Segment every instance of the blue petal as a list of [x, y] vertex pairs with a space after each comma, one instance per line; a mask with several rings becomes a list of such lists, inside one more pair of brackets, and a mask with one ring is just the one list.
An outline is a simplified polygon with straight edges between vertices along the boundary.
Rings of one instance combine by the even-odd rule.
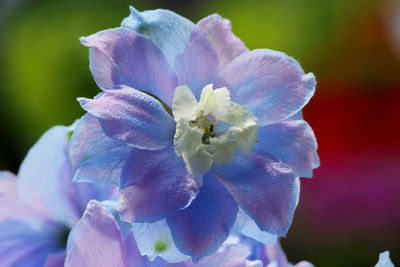
[[176, 78], [169, 66], [160, 50], [155, 46], [151, 40], [129, 28], [117, 28], [99, 32], [90, 36], [81, 38], [81, 42], [86, 46], [90, 47], [89, 54], [91, 71], [94, 78], [99, 87], [103, 89], [109, 89], [116, 88], [121, 85], [129, 86], [138, 90], [147, 92], [158, 97], [169, 105], [172, 103], [173, 94], [177, 84]]
[[88, 207], [81, 219], [72, 230], [69, 236], [67, 246], [67, 254], [65, 264], [66, 267], [71, 266], [88, 266], [86, 267], [104, 266], [104, 263], [112, 263], [116, 266], [127, 267], [128, 265], [125, 244], [121, 236], [118, 226], [111, 213], [107, 208], [96, 201], [91, 201], [88, 205]]
[[238, 205], [229, 193], [218, 181], [212, 173], [208, 173], [204, 178], [204, 182], [200, 192], [193, 202], [186, 208], [167, 218], [167, 221], [176, 245], [181, 252], [192, 257], [194, 262], [198, 261], [203, 257], [211, 254], [216, 251], [227, 238], [235, 220], [238, 209]]
[[33, 208], [36, 212], [44, 215], [48, 218], [71, 227], [74, 225], [84, 211], [89, 200], [94, 199], [103, 200], [111, 197], [114, 190], [112, 186], [92, 184], [72, 184], [73, 172], [68, 153], [70, 128], [63, 126], [55, 126], [45, 133], [30, 150], [21, 165], [18, 175], [18, 188], [21, 201]]
[[8, 220], [4, 221], [0, 221], [0, 266], [44, 266], [48, 255], [59, 251], [63, 249], [62, 244], [58, 238], [57, 233], [57, 226], [51, 222], [36, 224], [38, 223], [32, 224], [29, 221]]
[[[127, 254], [128, 259], [129, 267], [165, 267], [170, 266], [169, 264], [162, 259], [158, 257], [154, 261], [150, 262], [147, 256], [141, 254], [134, 238], [132, 232], [129, 232], [124, 241], [125, 243]], [[175, 266], [178, 267], [187, 267], [185, 266]]]
[[132, 149], [131, 147], [123, 143], [110, 138], [104, 134], [99, 121], [95, 117], [88, 113], [80, 119], [72, 136], [69, 149], [71, 161], [75, 171], [74, 182], [84, 182], [86, 181], [100, 183], [109, 183], [118, 186], [122, 168], [123, 167], [127, 157]]
[[232, 234], [236, 234], [239, 233], [244, 235], [245, 236], [250, 237], [264, 244], [276, 243], [278, 235], [274, 234], [272, 234], [261, 230], [254, 221], [254, 220], [249, 217], [242, 209], [239, 209], [235, 223], [232, 229]]
[[176, 73], [178, 77], [179, 85], [187, 85], [191, 90], [195, 97], [199, 100], [202, 89], [207, 85], [212, 83], [219, 70], [217, 65], [219, 64], [217, 54], [215, 50], [210, 43], [202, 30], [196, 25], [190, 36], [190, 39], [183, 53], [177, 56], [174, 67]]
[[317, 154], [317, 144], [315, 136], [310, 126], [303, 120], [294, 120], [292, 121], [284, 121], [280, 123], [269, 125], [258, 129], [258, 143], [255, 147], [265, 151], [281, 161], [293, 169], [295, 176], [304, 177], [312, 177], [313, 169], [319, 167], [319, 158]]
[[82, 98], [78, 99], [83, 108], [93, 115], [97, 117], [105, 134], [111, 138], [127, 144], [131, 146], [143, 149], [156, 150], [162, 149], [172, 143], [175, 130], [175, 121], [167, 112], [161, 103], [154, 98], [142, 92], [124, 86], [117, 90], [109, 90], [99, 95], [94, 99], [88, 99]]
[[138, 248], [142, 255], [148, 256], [149, 260], [152, 261], [158, 256], [169, 262], [173, 262], [174, 263], [182, 261], [188, 257], [180, 252], [176, 247], [174, 242], [172, 238], [171, 232], [169, 228], [165, 219], [164, 219], [154, 223], [132, 223], [132, 231], [136, 240]]
[[132, 227], [131, 223], [124, 221], [121, 220], [120, 215], [117, 210], [118, 202], [116, 201], [109, 200], [105, 200], [100, 203], [104, 206], [113, 214], [114, 218], [118, 225], [120, 229], [121, 235], [124, 237], [130, 232]]
[[192, 22], [185, 18], [171, 11], [162, 9], [144, 11], [140, 12], [131, 6], [130, 9], [131, 13], [129, 17], [125, 18], [122, 22], [121, 26], [133, 29], [139, 33], [144, 35], [153, 41], [156, 46], [160, 49], [171, 66], [172, 66], [176, 56], [181, 53], [182, 53], [189, 39], [190, 34], [194, 26]]
[[290, 117], [302, 109], [308, 102], [314, 93], [316, 82], [313, 73], [305, 74], [298, 62], [283, 53], [267, 49], [257, 49], [255, 50], [243, 53], [228, 64], [219, 74], [214, 83], [216, 88], [225, 86], [230, 90], [232, 101], [242, 105], [249, 109], [258, 119], [258, 125], [263, 126], [279, 122]]
[[218, 58], [218, 69], [220, 70], [227, 64], [235, 58], [244, 52], [248, 51], [247, 47], [245, 46], [243, 42], [232, 33], [231, 28], [231, 24], [229, 20], [223, 18], [217, 14], [213, 14], [203, 19], [197, 23], [196, 28], [199, 28], [205, 35], [207, 39], [215, 50]]
[[390, 257], [390, 253], [389, 251], [385, 251], [385, 252], [380, 253], [379, 257], [379, 261], [378, 262], [375, 266], [376, 267], [394, 267], [394, 265], [391, 260]]
[[44, 267], [59, 267], [64, 265], [66, 254], [65, 250], [62, 250], [62, 251], [55, 253], [49, 254], [46, 259], [46, 261]]
[[46, 132], [29, 151], [21, 165], [18, 174], [18, 188], [21, 201], [35, 207], [38, 212], [45, 214], [50, 218], [70, 226], [74, 224], [80, 215], [76, 214], [68, 202], [68, 195], [71, 190], [71, 182], [73, 175], [72, 167], [68, 157], [69, 128], [64, 126], [55, 126]]
[[121, 196], [119, 208], [123, 219], [132, 222], [154, 222], [163, 218], [189, 205], [196, 196], [200, 189], [203, 177], [189, 174], [183, 161], [181, 158], [177, 158], [172, 146], [156, 151], [133, 149], [127, 160], [126, 165], [122, 173], [120, 194]]
[[239, 152], [233, 162], [227, 166], [214, 167], [214, 170], [221, 182], [238, 202], [240, 206], [255, 222], [261, 230], [273, 234], [286, 235], [291, 223], [296, 205], [297, 195], [297, 188], [292, 170], [285, 164], [275, 159], [264, 151], [254, 150], [252, 155], [245, 155]]
[[219, 249], [214, 253], [210, 255], [203, 258], [200, 262], [196, 264], [192, 263], [187, 260], [184, 262], [186, 263], [185, 267], [246, 267], [262, 267], [262, 262], [258, 260], [247, 260], [247, 258], [250, 254], [250, 250], [249, 247], [242, 244], [223, 244], [220, 249]]

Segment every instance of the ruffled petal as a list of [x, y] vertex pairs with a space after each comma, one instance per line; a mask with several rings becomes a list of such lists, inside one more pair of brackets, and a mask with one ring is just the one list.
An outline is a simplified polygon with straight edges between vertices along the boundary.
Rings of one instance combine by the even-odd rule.
[[204, 182], [200, 192], [191, 204], [186, 208], [167, 218], [167, 222], [170, 228], [175, 244], [181, 252], [192, 257], [193, 261], [196, 263], [203, 257], [211, 254], [217, 250], [229, 235], [229, 232], [234, 223], [238, 209], [238, 205], [229, 193], [218, 181], [212, 173], [208, 173], [204, 178]]
[[78, 99], [82, 107], [91, 114], [97, 117], [105, 134], [109, 137], [127, 144], [131, 146], [144, 149], [155, 150], [161, 149], [172, 143], [175, 130], [175, 121], [167, 112], [161, 103], [154, 98], [142, 92], [124, 86], [117, 90], [109, 90], [99, 95], [94, 99], [88, 99], [82, 98]]
[[250, 251], [248, 247], [243, 245], [237, 244], [228, 244], [224, 245], [214, 253], [212, 255], [204, 257], [201, 261], [196, 264], [188, 261], [187, 259], [185, 262], [186, 263], [185, 267], [262, 267], [262, 262], [258, 260], [249, 261], [245, 259], [250, 255]]
[[92, 115], [88, 113], [81, 118], [71, 138], [69, 152], [73, 167], [75, 171], [73, 182], [83, 182], [108, 183], [118, 185], [122, 169], [127, 157], [132, 149], [132, 147], [111, 138], [105, 135], [98, 120]]
[[391, 260], [390, 257], [390, 253], [389, 251], [385, 251], [385, 252], [380, 253], [379, 257], [379, 261], [378, 262], [375, 266], [376, 267], [394, 267], [394, 265]]
[[272, 234], [261, 230], [254, 221], [254, 220], [249, 217], [242, 209], [239, 209], [236, 220], [231, 232], [235, 234], [239, 233], [244, 235], [245, 236], [252, 238], [264, 244], [271, 244], [276, 242], [278, 237], [276, 234]]
[[168, 262], [173, 262], [173, 263], [182, 261], [188, 257], [180, 252], [176, 247], [174, 242], [172, 238], [171, 232], [169, 228], [165, 219], [164, 219], [154, 223], [132, 223], [132, 231], [134, 235], [138, 248], [142, 255], [146, 255], [151, 262], [158, 256], [162, 258]]
[[258, 143], [255, 148], [261, 149], [265, 151], [281, 161], [293, 169], [295, 176], [306, 177], [312, 177], [313, 169], [319, 167], [319, 158], [317, 154], [317, 144], [315, 136], [310, 126], [303, 120], [295, 120], [291, 121], [285, 121], [275, 124], [262, 127], [258, 129]]
[[83, 216], [76, 226], [73, 228], [69, 236], [67, 246], [67, 254], [65, 264], [66, 267], [71, 266], [85, 266], [90, 267], [105, 266], [128, 266], [125, 244], [121, 236], [118, 226], [109, 210], [98, 202], [96, 201], [91, 201], [88, 205], [88, 207]]
[[203, 88], [207, 85], [212, 83], [219, 70], [218, 67], [218, 58], [215, 50], [207, 39], [207, 37], [200, 28], [196, 25], [192, 32], [188, 43], [183, 53], [177, 56], [174, 67], [176, 75], [178, 76], [178, 81], [179, 85], [185, 85], [190, 88], [196, 98], [199, 99]]
[[189, 174], [182, 159], [176, 157], [172, 146], [158, 151], [154, 151], [133, 149], [126, 162], [121, 178], [120, 201], [118, 210], [121, 214], [123, 219], [132, 222], [154, 222], [188, 206], [196, 196], [200, 189], [203, 177]]
[[171, 11], [162, 9], [148, 10], [141, 12], [130, 6], [131, 15], [123, 20], [121, 26], [130, 28], [147, 37], [152, 40], [155, 45], [161, 50], [166, 59], [170, 64], [172, 66], [177, 55], [183, 52], [189, 40], [190, 34], [194, 26], [194, 23], [187, 19]]
[[217, 166], [213, 169], [221, 182], [238, 202], [243, 211], [252, 218], [259, 228], [263, 231], [284, 236], [287, 232], [291, 223], [296, 205], [297, 195], [297, 188], [293, 172], [288, 166], [262, 151], [254, 150], [253, 154], [249, 155], [238, 153], [234, 161], [227, 166]]
[[71, 226], [79, 219], [79, 215], [74, 212], [73, 208], [69, 203], [69, 195], [71, 191], [76, 192], [71, 183], [73, 175], [72, 167], [69, 160], [68, 151], [69, 137], [68, 135], [70, 128], [63, 126], [55, 126], [47, 131], [36, 143], [29, 151], [21, 165], [18, 174], [18, 188], [21, 201], [34, 208], [38, 212], [54, 220], [65, 224]]
[[231, 28], [231, 24], [229, 20], [223, 18], [217, 14], [213, 14], [199, 21], [196, 27], [200, 28], [205, 35], [207, 39], [215, 50], [218, 58], [218, 69], [222, 69], [225, 65], [244, 52], [248, 50], [244, 43], [232, 33]]
[[99, 87], [103, 89], [111, 89], [123, 85], [129, 86], [138, 90], [147, 92], [158, 97], [169, 105], [171, 104], [174, 90], [178, 84], [175, 76], [171, 70], [162, 53], [153, 43], [151, 40], [129, 28], [116, 28], [102, 31], [87, 37], [82, 37], [81, 41], [85, 46], [90, 47], [89, 54], [91, 71], [94, 78]]
[[42, 221], [35, 221], [37, 218], [31, 218], [31, 220], [26, 219], [23, 221], [10, 219], [0, 221], [0, 266], [44, 266], [44, 265], [49, 254], [56, 253], [63, 249], [62, 244], [58, 238], [58, 227], [54, 223]]
[[71, 227], [78, 221], [86, 207], [88, 201], [92, 199], [103, 200], [111, 197], [114, 191], [113, 187], [107, 185], [93, 184], [72, 184], [73, 172], [68, 153], [69, 141], [69, 134], [72, 128], [63, 126], [55, 126], [45, 133], [30, 150], [21, 165], [18, 175], [18, 184], [19, 196], [21, 201], [35, 210], [35, 212], [46, 218], [48, 218]]
[[53, 253], [48, 255], [45, 263], [44, 267], [59, 267], [64, 265], [66, 254], [66, 253], [64, 250], [57, 253]]
[[265, 49], [257, 49], [255, 50], [243, 53], [228, 64], [219, 74], [214, 83], [214, 87], [227, 87], [231, 93], [231, 100], [249, 109], [258, 119], [257, 123], [259, 127], [279, 122], [288, 118], [296, 113], [306, 105], [314, 93], [316, 82], [313, 73], [305, 74], [299, 64], [292, 58], [281, 52]]

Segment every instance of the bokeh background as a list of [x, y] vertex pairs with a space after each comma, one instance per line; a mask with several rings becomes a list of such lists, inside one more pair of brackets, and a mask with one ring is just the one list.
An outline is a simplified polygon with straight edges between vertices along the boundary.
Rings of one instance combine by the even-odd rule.
[[269, 48], [282, 51], [299, 60], [306, 72], [314, 72], [318, 81], [316, 94], [304, 110], [304, 115], [315, 131], [318, 140], [321, 165], [312, 179], [303, 179], [301, 197], [292, 227], [282, 244], [291, 262], [307, 259], [317, 266], [375, 266], [379, 252], [390, 249], [393, 262], [400, 266], [400, 1], [368, 0], [200, 0], [150, 1], [128, 0], [0, 0], [0, 168], [17, 172], [20, 163], [28, 150], [46, 129], [56, 124], [70, 124], [84, 113], [76, 101], [77, 96], [93, 97], [99, 92], [88, 69], [88, 49], [79, 44], [78, 37], [116, 26], [129, 14], [128, 5], [134, 5], [138, 10], [165, 8], [175, 11], [195, 22], [212, 13], [218, 13], [232, 21], [234, 33], [251, 48]]

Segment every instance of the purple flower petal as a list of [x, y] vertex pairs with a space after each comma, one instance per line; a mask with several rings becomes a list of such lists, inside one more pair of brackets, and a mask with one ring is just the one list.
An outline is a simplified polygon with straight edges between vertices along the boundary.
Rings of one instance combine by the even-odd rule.
[[71, 182], [73, 175], [72, 167], [68, 155], [68, 144], [69, 140], [68, 136], [69, 128], [64, 126], [55, 126], [46, 132], [29, 151], [21, 165], [18, 174], [18, 188], [21, 201], [34, 208], [38, 213], [45, 214], [47, 217], [70, 226], [78, 220], [80, 215], [76, 214], [68, 202], [68, 195], [71, 190]]
[[24, 218], [26, 217], [24, 211], [25, 207], [23, 203], [20, 203], [19, 198], [17, 184], [17, 177], [13, 173], [6, 171], [0, 171], [0, 221], [7, 219], [12, 215], [14, 219]]
[[71, 266], [88, 266], [86, 267], [109, 266], [110, 262], [114, 266], [128, 266], [126, 251], [124, 241], [123, 241], [117, 224], [111, 212], [97, 201], [91, 201], [81, 220], [78, 223], [72, 230], [68, 239], [67, 250], [67, 254], [65, 264], [66, 267]]
[[200, 192], [191, 204], [186, 208], [167, 218], [168, 223], [176, 246], [183, 253], [192, 257], [194, 262], [198, 261], [203, 257], [211, 254], [216, 251], [227, 238], [230, 230], [234, 223], [238, 209], [238, 205], [226, 189], [221, 185], [213, 174], [209, 173], [204, 178], [203, 185]]
[[215, 50], [217, 54], [219, 64], [218, 69], [220, 70], [227, 64], [235, 58], [244, 52], [248, 50], [244, 43], [232, 33], [231, 28], [231, 24], [229, 20], [223, 18], [217, 14], [213, 14], [199, 21], [196, 27], [200, 28], [205, 35], [207, 39]]
[[245, 236], [250, 237], [255, 240], [264, 244], [276, 243], [278, 236], [261, 230], [260, 229], [254, 221], [254, 220], [249, 217], [240, 207], [239, 209], [234, 226], [232, 227], [231, 234], [239, 234], [239, 233]]
[[104, 134], [99, 121], [92, 115], [88, 113], [80, 119], [80, 120], [75, 130], [70, 142], [70, 147], [69, 151], [72, 164], [75, 170], [74, 182], [83, 182], [87, 181], [101, 183], [110, 183], [115, 185], [119, 185], [120, 175], [126, 159], [132, 149], [133, 148], [123, 143], [110, 138]]
[[170, 64], [172, 66], [176, 56], [183, 52], [188, 41], [192, 30], [195, 25], [189, 20], [169, 10], [161, 9], [151, 10], [147, 10], [140, 12], [131, 6], [130, 7], [131, 15], [124, 19], [121, 26], [131, 28], [152, 40], [157, 47], [162, 51], [165, 57]]
[[125, 238], [124, 242], [126, 248], [129, 267], [150, 267], [152, 266], [147, 257], [148, 256], [143, 256], [141, 255], [134, 238], [132, 232], [129, 232]]
[[214, 170], [221, 182], [238, 202], [240, 206], [255, 222], [261, 230], [274, 234], [285, 235], [291, 223], [296, 205], [297, 189], [293, 172], [289, 167], [281, 162], [276, 160], [268, 154], [262, 151], [254, 150], [252, 155], [245, 155], [239, 152], [234, 161], [227, 166], [215, 167]]
[[168, 147], [163, 150], [155, 151], [133, 149], [126, 162], [126, 165], [122, 173], [120, 195], [121, 195], [120, 204], [118, 209], [123, 219], [132, 222], [154, 222], [163, 218], [172, 213], [189, 205], [196, 196], [200, 189], [202, 181], [202, 177], [189, 174], [182, 159], [176, 157], [175, 153], [172, 147]]
[[188, 43], [184, 52], [176, 57], [175, 66], [175, 71], [178, 77], [178, 81], [179, 85], [185, 85], [189, 87], [196, 98], [199, 100], [202, 89], [207, 85], [212, 83], [219, 70], [218, 67], [218, 58], [215, 50], [207, 39], [206, 35], [198, 25], [196, 25], [192, 32]]
[[221, 248], [211, 255], [205, 257], [197, 264], [190, 262], [190, 260], [185, 260], [185, 267], [247, 267], [256, 266], [260, 267], [262, 263], [256, 260], [254, 261], [247, 261], [246, 258], [250, 255], [250, 251], [248, 247], [240, 244], [225, 244]]
[[296, 120], [292, 121], [283, 121], [283, 122], [259, 128], [258, 133], [258, 142], [257, 147], [265, 151], [281, 161], [293, 169], [295, 176], [308, 177], [312, 177], [312, 169], [319, 167], [319, 158], [316, 151], [317, 149], [317, 144], [315, 136], [310, 126], [303, 120]]
[[214, 83], [215, 88], [226, 86], [230, 91], [232, 101], [244, 106], [249, 109], [252, 113], [258, 117], [258, 125], [263, 126], [279, 122], [288, 118], [296, 113], [307, 104], [314, 92], [316, 82], [313, 73], [305, 74], [299, 64], [293, 59], [281, 52], [265, 49], [258, 49], [252, 51], [246, 52], [237, 57], [220, 72]]
[[86, 46], [90, 47], [90, 68], [94, 78], [99, 87], [103, 89], [109, 89], [117, 87], [120, 85], [126, 85], [136, 89], [150, 93], [158, 97], [170, 105], [172, 101], [174, 89], [177, 87], [176, 79], [164, 57], [160, 50], [155, 46], [151, 40], [128, 28], [117, 28], [99, 32], [90, 36], [81, 38], [81, 42]]
[[172, 142], [175, 129], [175, 122], [172, 117], [167, 112], [161, 103], [154, 98], [142, 92], [124, 86], [117, 90], [109, 90], [99, 95], [94, 99], [88, 99], [82, 98], [78, 99], [83, 108], [96, 117], [100, 122], [104, 133], [111, 138], [115, 139], [135, 147], [144, 149], [155, 150], [164, 148]]
[[22, 221], [9, 219], [9, 220], [0, 220], [0, 266], [44, 266], [48, 255], [52, 253], [56, 253], [62, 249], [62, 245], [57, 238], [57, 227], [52, 222], [43, 222], [37, 221], [33, 222], [36, 218], [29, 220]]
[[49, 254], [47, 257], [44, 267], [57, 267], [64, 266], [65, 259], [66, 255], [66, 253], [63, 249], [61, 252]]
[[132, 232], [136, 241], [138, 249], [142, 255], [146, 255], [150, 261], [152, 261], [158, 258], [163, 258], [165, 261], [174, 263], [181, 262], [186, 259], [190, 259], [190, 257], [181, 253], [176, 247], [172, 237], [170, 229], [165, 218], [154, 223], [135, 223], [131, 224]]

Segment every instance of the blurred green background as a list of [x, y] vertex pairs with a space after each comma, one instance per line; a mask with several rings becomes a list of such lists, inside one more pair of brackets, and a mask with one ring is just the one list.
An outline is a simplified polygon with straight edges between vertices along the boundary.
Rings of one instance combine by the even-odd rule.
[[315, 130], [320, 145], [321, 167], [316, 171], [313, 179], [303, 182], [300, 204], [292, 227], [286, 239], [282, 241], [290, 261], [308, 260], [318, 266], [375, 266], [379, 252], [390, 249], [394, 263], [400, 264], [400, 113], [397, 105], [400, 94], [400, 1], [358, 0], [220, 0], [131, 1], [125, 0], [0, 0], [0, 147], [0, 168], [17, 172], [20, 163], [28, 150], [45, 130], [56, 124], [68, 125], [84, 114], [76, 100], [79, 96], [91, 97], [100, 92], [89, 73], [88, 50], [80, 44], [78, 38], [108, 28], [118, 27], [124, 17], [129, 15], [129, 4], [140, 10], [163, 8], [171, 9], [195, 22], [212, 13], [217, 13], [231, 20], [234, 33], [244, 41], [249, 48], [269, 48], [282, 51], [297, 59], [306, 71], [315, 73], [318, 82], [317, 93], [305, 110], [305, 117]]

